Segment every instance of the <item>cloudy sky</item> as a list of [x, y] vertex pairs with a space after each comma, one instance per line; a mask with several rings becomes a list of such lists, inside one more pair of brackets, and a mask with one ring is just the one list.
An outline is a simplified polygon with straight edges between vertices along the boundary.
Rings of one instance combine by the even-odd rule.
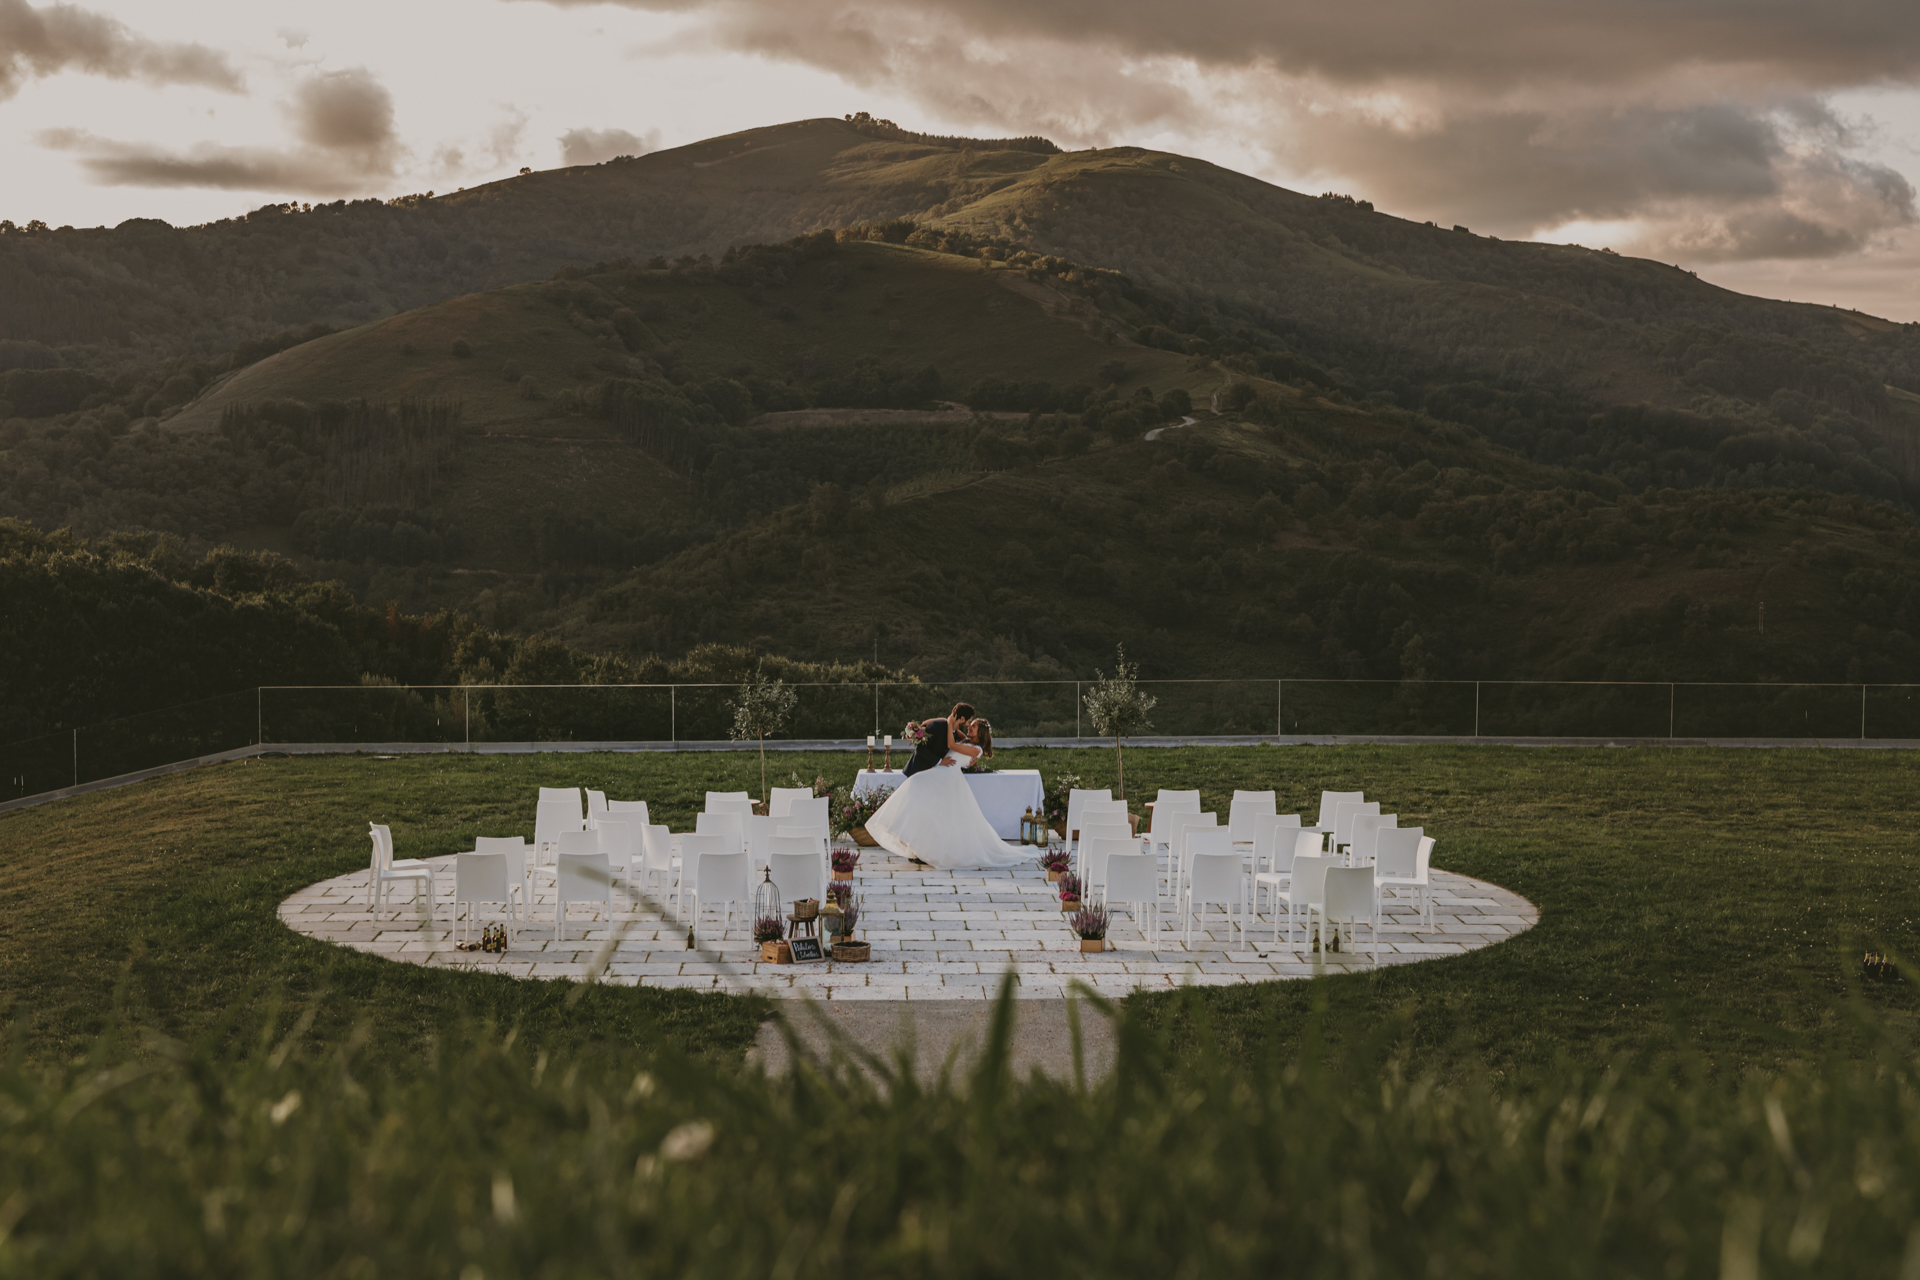
[[0, 218], [91, 226], [143, 215], [196, 223], [278, 200], [451, 190], [534, 168], [633, 154], [767, 123], [865, 110], [926, 131], [1045, 134], [1066, 147], [1131, 143], [1197, 155], [1301, 190], [1346, 190], [1394, 213], [1511, 237], [1572, 241], [1679, 262], [1728, 287], [1920, 320], [1920, 0], [1000, 0], [337, 0], [324, 6], [279, 0], [93, 1], [75, 5], [0, 2]]

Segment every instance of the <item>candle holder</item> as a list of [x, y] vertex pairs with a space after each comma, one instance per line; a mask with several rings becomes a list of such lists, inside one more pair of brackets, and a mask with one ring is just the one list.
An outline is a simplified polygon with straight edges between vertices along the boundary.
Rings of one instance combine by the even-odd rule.
[[885, 771], [891, 772], [891, 765], [890, 761], [892, 744], [892, 735], [885, 735], [884, 739], [885, 755], [883, 767]]
[[867, 754], [866, 772], [869, 773], [873, 772], [872, 759], [872, 753], [876, 745], [876, 741], [874, 735], [868, 735], [866, 741], [868, 756]]

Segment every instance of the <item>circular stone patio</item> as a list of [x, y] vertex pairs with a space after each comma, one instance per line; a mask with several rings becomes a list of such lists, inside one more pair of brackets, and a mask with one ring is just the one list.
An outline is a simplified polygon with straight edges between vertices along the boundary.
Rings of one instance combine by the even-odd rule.
[[[1059, 999], [1075, 980], [1109, 996], [1188, 985], [1228, 985], [1372, 968], [1366, 949], [1326, 956], [1287, 946], [1284, 919], [1278, 947], [1269, 921], [1256, 925], [1244, 946], [1214, 908], [1207, 933], [1196, 930], [1191, 947], [1174, 928], [1151, 943], [1123, 912], [1117, 915], [1105, 953], [1082, 953], [1037, 862], [1008, 870], [943, 872], [921, 868], [878, 849], [867, 849], [853, 885], [866, 911], [859, 932], [872, 946], [868, 963], [763, 964], [740, 911], [723, 937], [712, 913], [698, 953], [687, 949], [687, 926], [647, 911], [594, 921], [576, 907], [567, 941], [554, 941], [552, 875], [536, 876], [532, 924], [517, 928], [512, 950], [495, 954], [457, 951], [452, 928], [453, 856], [434, 857], [439, 897], [431, 924], [422, 919], [406, 885], [396, 887], [392, 909], [376, 914], [367, 910], [367, 872], [359, 871], [320, 882], [289, 896], [278, 909], [282, 921], [299, 933], [405, 963], [538, 979], [587, 978], [603, 962], [602, 981], [612, 984], [760, 993], [788, 998], [975, 1001], [992, 997], [1008, 968], [1016, 972], [1018, 997]], [[1517, 935], [1537, 923], [1539, 911], [1525, 899], [1493, 884], [1435, 869], [1431, 928], [1425, 928], [1412, 900], [1385, 902], [1378, 956], [1379, 965], [1403, 964], [1475, 950]]]

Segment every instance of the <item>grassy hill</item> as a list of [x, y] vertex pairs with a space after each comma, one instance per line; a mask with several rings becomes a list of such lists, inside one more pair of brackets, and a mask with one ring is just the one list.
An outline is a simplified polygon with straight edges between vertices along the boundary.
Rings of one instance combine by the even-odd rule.
[[[616, 263], [461, 298], [300, 343], [217, 377], [161, 425], [113, 431], [110, 406], [31, 424], [0, 460], [1, 496], [25, 516], [98, 534], [130, 524], [286, 553], [374, 605], [464, 610], [487, 628], [556, 634], [583, 650], [645, 655], [720, 640], [827, 662], [866, 656], [929, 675], [1019, 679], [1085, 674], [1122, 638], [1156, 675], [1894, 680], [1910, 667], [1919, 622], [1911, 519], [1858, 491], [1874, 475], [1864, 440], [1821, 455], [1788, 431], [1701, 413], [1634, 405], [1616, 419], [1665, 440], [1610, 452], [1609, 469], [1557, 466], [1500, 444], [1498, 434], [1369, 395], [1254, 325], [1215, 330], [1192, 351], [1159, 347], [1180, 305], [1119, 275], [1028, 255], [982, 258], [948, 235], [934, 248], [867, 239], [911, 230], [870, 227], [726, 253], [718, 263]], [[1800, 489], [1768, 486], [1767, 448], [1794, 449]]]
[[[781, 285], [770, 289], [753, 280], [731, 286], [713, 273], [625, 267], [470, 295], [301, 344], [218, 380], [167, 425], [172, 429], [212, 429], [229, 407], [280, 399], [458, 400], [467, 425], [488, 431], [563, 434], [555, 425], [606, 379], [669, 371], [682, 382], [759, 377], [800, 384], [865, 363], [910, 372], [934, 367], [941, 377], [925, 400], [959, 397], [988, 377], [1093, 389], [1120, 352], [1108, 343], [1102, 317], [1058, 289], [998, 264], [885, 243], [850, 242], [820, 256], [783, 262]], [[1192, 369], [1185, 355], [1138, 347], [1128, 352], [1119, 387], [1223, 386], [1230, 375], [1215, 368]]]
[[[846, 121], [811, 121], [429, 200], [265, 215], [211, 228], [0, 236], [1, 271], [49, 270], [137, 242], [200, 246], [170, 329], [136, 295], [166, 272], [94, 265], [128, 325], [177, 345], [256, 330], [269, 316], [232, 303], [240, 272], [278, 252], [271, 321], [315, 326], [248, 338], [219, 359], [174, 356], [122, 371], [61, 365], [0, 372], [0, 512], [94, 536], [131, 528], [284, 553], [375, 606], [468, 610], [481, 625], [637, 655], [721, 639], [823, 660], [873, 654], [929, 675], [1082, 675], [1123, 636], [1154, 673], [1893, 680], [1913, 661], [1912, 509], [1920, 493], [1920, 395], [1910, 392], [1911, 328], [1718, 291], [1673, 268], [1570, 247], [1512, 244], [1397, 220], [1345, 199], [1304, 197], [1188, 159], [1135, 149], [1059, 154], [1037, 146], [880, 136]], [[378, 312], [413, 295], [426, 305], [333, 331], [354, 309], [315, 310], [307, 286], [383, 237], [455, 234], [497, 234], [499, 251], [386, 256]], [[101, 352], [14, 344], [14, 358], [89, 360]], [[549, 277], [472, 291], [495, 271]], [[751, 244], [822, 222], [840, 229]]]
[[1282, 330], [1320, 361], [1345, 368], [1361, 385], [1394, 393], [1464, 378], [1549, 385], [1603, 403], [1685, 403], [1702, 390], [1764, 400], [1784, 388], [1817, 397], [1844, 381], [1871, 400], [1887, 383], [1920, 391], [1920, 336], [1914, 329], [1828, 308], [1751, 299], [1705, 284], [1672, 266], [1574, 247], [1505, 242], [1399, 219], [1347, 199], [1308, 197], [1192, 158], [1130, 147], [1060, 154], [991, 142], [930, 142], [837, 120], [808, 120], [748, 131], [630, 160], [531, 174], [456, 193], [295, 209], [276, 206], [241, 219], [181, 230], [143, 219], [112, 230], [13, 233], [0, 238], [0, 337], [79, 347], [74, 363], [124, 363], [128, 350], [214, 355], [241, 341], [316, 322], [341, 327], [473, 291], [615, 257], [718, 255], [731, 244], [778, 241], [815, 228], [903, 217], [1120, 270], [1193, 306], [1195, 326], [1223, 312]]

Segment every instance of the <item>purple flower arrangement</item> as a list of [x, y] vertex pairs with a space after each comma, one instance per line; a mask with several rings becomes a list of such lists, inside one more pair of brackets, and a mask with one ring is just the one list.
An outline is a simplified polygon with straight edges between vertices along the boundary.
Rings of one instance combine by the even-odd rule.
[[777, 942], [784, 938], [785, 930], [785, 923], [779, 916], [763, 916], [756, 919], [753, 928], [753, 939], [759, 943]]
[[842, 882], [827, 884], [826, 889], [828, 897], [843, 911], [848, 907], [852, 894], [852, 884]]
[[1063, 906], [1071, 907], [1080, 901], [1082, 894], [1082, 884], [1078, 876], [1067, 872], [1058, 883], [1058, 894]]
[[1104, 906], [1089, 906], [1081, 910], [1073, 916], [1071, 922], [1074, 932], [1084, 941], [1097, 941], [1105, 939], [1109, 924], [1108, 914]]
[[844, 873], [851, 873], [856, 869], [860, 858], [860, 852], [856, 849], [835, 849], [830, 856], [831, 866], [834, 871]]
[[1049, 872], [1064, 872], [1070, 863], [1069, 855], [1064, 847], [1050, 847], [1038, 856], [1041, 867]]
[[847, 790], [837, 793], [839, 797], [833, 809], [832, 834], [838, 836], [863, 827], [892, 794], [894, 789], [889, 787], [879, 787], [856, 798]]

